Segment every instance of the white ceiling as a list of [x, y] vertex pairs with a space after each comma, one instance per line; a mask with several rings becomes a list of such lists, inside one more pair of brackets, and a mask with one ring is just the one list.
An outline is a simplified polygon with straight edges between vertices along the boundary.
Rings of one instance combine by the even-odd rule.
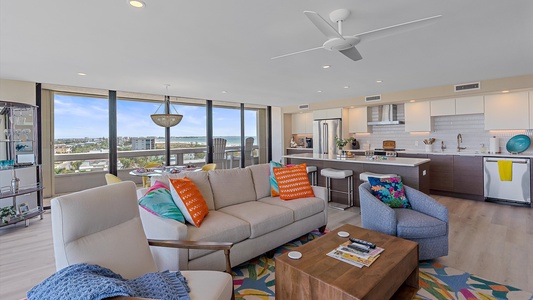
[[[0, 78], [84, 87], [154, 94], [166, 94], [164, 84], [170, 84], [168, 95], [280, 106], [324, 101], [529, 74], [533, 74], [533, 0], [407, 0], [401, 1], [379, 0], [262, 0], [213, 0], [209, 1], [145, 0], [147, 6], [141, 10], [130, 7], [126, 0], [103, 0], [83, 1], [61, 0], [0, 0]], [[364, 59], [355, 63], [339, 53], [320, 50], [275, 60], [271, 57], [322, 45], [325, 38], [303, 13], [304, 9], [316, 11], [327, 21], [330, 11], [347, 7], [352, 13], [344, 25], [344, 34], [349, 35], [439, 14], [444, 16], [434, 24], [404, 33], [362, 43], [357, 46]], [[78, 76], [77, 72], [85, 72], [88, 76]], [[326, 63], [331, 69], [321, 69]]]

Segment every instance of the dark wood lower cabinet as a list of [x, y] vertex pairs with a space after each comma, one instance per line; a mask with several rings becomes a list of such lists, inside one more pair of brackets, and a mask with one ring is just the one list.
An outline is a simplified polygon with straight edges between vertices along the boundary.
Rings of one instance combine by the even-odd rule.
[[431, 159], [430, 166], [431, 171], [430, 184], [430, 190], [436, 190], [452, 192], [454, 191], [454, 156], [450, 155], [428, 155], [428, 158]]
[[454, 171], [453, 178], [453, 191], [457, 193], [476, 195], [483, 196], [484, 192], [483, 169], [483, 164], [482, 157], [454, 156], [453, 171]]
[[483, 160], [481, 156], [442, 155], [436, 154], [409, 154], [399, 152], [398, 157], [427, 158], [431, 159], [430, 166], [430, 179], [429, 181], [431, 193], [468, 199], [477, 200], [484, 200]]

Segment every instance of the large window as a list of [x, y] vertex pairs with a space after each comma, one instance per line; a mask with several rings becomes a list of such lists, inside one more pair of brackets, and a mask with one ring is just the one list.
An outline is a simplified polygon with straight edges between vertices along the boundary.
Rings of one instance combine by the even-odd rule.
[[214, 145], [213, 162], [217, 164], [217, 168], [232, 168], [239, 167], [240, 163], [239, 162], [241, 143], [241, 134], [240, 107], [236, 104], [233, 106], [228, 105], [222, 106], [218, 106], [213, 107], [213, 138], [225, 140], [225, 147], [218, 146], [216, 141]]
[[246, 138], [253, 137], [254, 141], [252, 146], [251, 155], [245, 144], [245, 166], [252, 164], [267, 163], [267, 136], [266, 127], [267, 129], [266, 110], [264, 107], [252, 106], [245, 105], [244, 125]]
[[96, 96], [82, 96], [66, 94], [55, 94], [53, 100], [54, 112], [54, 152], [55, 156], [54, 167], [54, 171], [56, 175], [68, 174], [107, 170], [108, 166], [107, 154], [109, 150], [108, 129], [108, 103], [107, 99]]
[[[165, 146], [165, 130], [154, 123], [150, 118], [150, 114], [155, 112], [157, 108], [162, 102], [146, 101], [142, 101], [130, 99], [121, 99], [117, 101], [117, 147], [118, 155], [117, 170], [125, 169], [128, 170], [143, 167], [148, 163], [164, 164], [165, 160], [164, 152]], [[160, 111], [164, 111], [164, 107]]]
[[206, 115], [205, 100], [185, 99], [181, 99], [174, 100], [171, 96], [171, 103], [173, 107], [170, 108], [171, 113], [175, 113], [174, 109], [184, 116], [182, 120], [178, 125], [170, 128], [171, 165], [204, 165], [206, 154]]
[[[43, 149], [43, 160], [52, 161], [53, 169], [44, 174], [46, 184], [54, 195], [76, 191], [105, 184], [104, 174], [116, 167], [118, 176], [124, 180], [132, 180], [140, 184], [142, 178], [131, 171], [145, 165], [149, 162], [165, 163], [168, 150], [170, 165], [205, 164], [207, 157], [207, 133], [211, 130], [215, 139], [225, 141], [225, 146], [213, 152], [221, 151], [221, 155], [213, 157], [218, 169], [239, 167], [243, 160], [246, 166], [266, 162], [266, 108], [258, 106], [244, 106], [244, 121], [241, 125], [241, 104], [226, 102], [212, 102], [212, 121], [208, 122], [206, 104], [205, 100], [171, 97], [171, 113], [175, 109], [184, 116], [183, 120], [177, 125], [169, 129], [169, 139], [170, 149], [166, 149], [166, 129], [155, 125], [150, 117], [164, 101], [164, 96], [128, 93], [124, 92], [117, 93], [116, 110], [116, 128], [111, 128], [110, 117], [115, 110], [110, 105], [109, 95], [116, 95], [107, 91], [86, 89], [87, 94], [81, 94], [79, 89], [54, 86], [44, 92], [44, 104], [50, 113], [50, 118], [45, 118], [44, 125], [50, 120], [49, 134], [54, 142], [52, 155], [48, 156]], [[109, 134], [116, 132], [117, 154], [110, 157], [117, 157], [117, 161], [109, 162], [110, 152]], [[241, 130], [244, 130], [244, 143], [241, 142]], [[43, 132], [43, 139], [48, 140], [47, 134]], [[208, 123], [212, 123], [212, 128], [208, 130]], [[165, 107], [161, 107], [158, 112], [163, 112]]]

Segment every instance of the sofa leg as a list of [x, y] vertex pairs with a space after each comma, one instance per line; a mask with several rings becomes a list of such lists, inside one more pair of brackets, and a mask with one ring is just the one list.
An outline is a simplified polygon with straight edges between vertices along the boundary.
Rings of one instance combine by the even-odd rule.
[[326, 225], [319, 227], [318, 229], [320, 233], [324, 233], [326, 228]]
[[274, 257], [275, 253], [275, 249], [271, 249], [273, 250], [270, 250], [266, 252], [266, 256], [271, 259]]

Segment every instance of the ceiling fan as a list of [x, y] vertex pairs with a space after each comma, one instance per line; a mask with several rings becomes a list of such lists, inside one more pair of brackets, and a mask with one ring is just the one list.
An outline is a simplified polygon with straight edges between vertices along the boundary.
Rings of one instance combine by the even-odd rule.
[[349, 9], [337, 9], [329, 14], [331, 21], [337, 24], [338, 28], [337, 30], [329, 23], [317, 13], [313, 11], [304, 11], [304, 13], [310, 20], [328, 39], [322, 46], [273, 57], [272, 60], [319, 49], [334, 50], [338, 51], [354, 61], [362, 60], [361, 54], [354, 46], [363, 41], [374, 39], [402, 32], [420, 27], [424, 25], [428, 25], [443, 15], [438, 15], [403, 23], [376, 29], [350, 36], [342, 36], [342, 23], [350, 14]]

